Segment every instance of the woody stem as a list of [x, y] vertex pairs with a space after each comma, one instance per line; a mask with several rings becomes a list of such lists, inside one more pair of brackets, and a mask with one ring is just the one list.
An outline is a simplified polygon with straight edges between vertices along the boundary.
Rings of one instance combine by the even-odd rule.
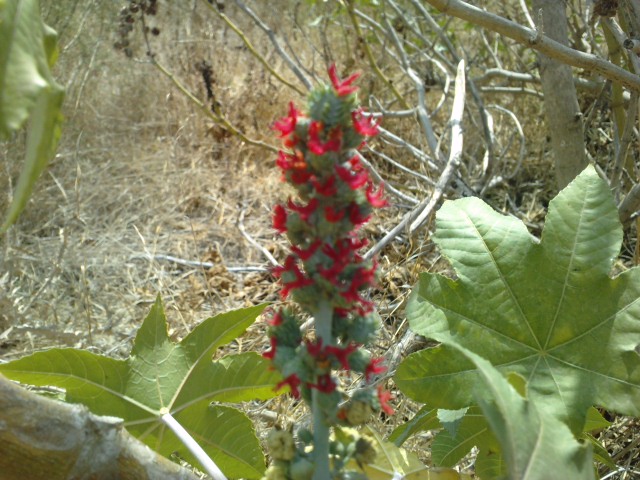
[[[321, 397], [327, 394], [315, 389], [312, 392], [312, 406], [314, 426], [314, 450], [315, 468], [313, 480], [326, 480], [331, 478], [330, 472], [329, 451], [329, 426], [326, 413], [323, 411]], [[330, 345], [332, 342], [332, 320], [333, 312], [332, 307], [327, 301], [321, 301], [315, 314], [316, 341], [320, 342], [324, 345]]]

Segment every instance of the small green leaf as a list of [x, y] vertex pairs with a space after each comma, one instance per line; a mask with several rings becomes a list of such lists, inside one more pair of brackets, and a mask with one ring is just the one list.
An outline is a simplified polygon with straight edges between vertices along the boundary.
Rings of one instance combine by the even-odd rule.
[[425, 405], [416, 413], [412, 419], [396, 428], [392, 433], [389, 438], [398, 448], [409, 438], [419, 432], [432, 430], [440, 428], [440, 424], [437, 417], [437, 409], [432, 409]]
[[587, 412], [586, 421], [584, 428], [584, 432], [590, 432], [603, 429], [611, 426], [611, 422], [607, 421], [600, 413], [595, 407], [591, 407]]
[[590, 443], [593, 449], [593, 457], [595, 461], [607, 466], [614, 471], [618, 470], [618, 467], [613, 460], [605, 447], [596, 439], [591, 435], [586, 433], [582, 435], [583, 439]]
[[500, 451], [500, 447], [479, 407], [471, 407], [467, 409], [460, 410], [457, 412], [465, 412], [463, 416], [458, 418], [455, 423], [457, 424], [455, 431], [445, 429], [436, 435], [432, 444], [432, 460], [436, 466], [453, 467], [477, 445], [497, 459]]
[[206, 319], [178, 344], [169, 339], [164, 311], [159, 297], [137, 333], [130, 357], [126, 360], [115, 360], [81, 350], [57, 349], [37, 353], [0, 366], [0, 372], [9, 378], [28, 384], [56, 386], [66, 389], [66, 401], [83, 403], [96, 413], [123, 418], [129, 431], [166, 456], [178, 451], [183, 458], [193, 459], [159, 418], [166, 410], [181, 423], [213, 459], [234, 478], [260, 478], [264, 470], [264, 461], [259, 442], [246, 415], [235, 409], [218, 405], [210, 406], [211, 402], [237, 402], [254, 399], [265, 399], [275, 396], [274, 387], [281, 377], [270, 369], [269, 362], [253, 352], [227, 356], [217, 361], [211, 361], [216, 349], [238, 337], [253, 323], [266, 305], [237, 310]]
[[468, 408], [465, 408], [456, 410], [438, 409], [437, 415], [438, 419], [442, 426], [451, 436], [455, 437], [460, 423], [464, 417], [468, 410]]

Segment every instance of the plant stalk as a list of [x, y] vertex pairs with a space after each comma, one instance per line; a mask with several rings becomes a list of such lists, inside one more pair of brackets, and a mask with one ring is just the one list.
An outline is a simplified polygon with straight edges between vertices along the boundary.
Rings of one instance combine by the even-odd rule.
[[169, 427], [178, 438], [189, 450], [199, 462], [206, 472], [215, 480], [228, 480], [225, 476], [213, 461], [202, 448], [193, 438], [182, 425], [175, 420], [170, 413], [166, 413], [161, 416], [162, 422]]
[[[326, 416], [321, 407], [320, 402], [321, 396], [326, 394], [316, 389], [312, 390], [312, 405], [314, 428], [314, 448], [315, 468], [313, 480], [326, 480], [331, 479], [329, 455], [329, 439], [330, 431]], [[332, 343], [332, 321], [333, 311], [331, 305], [325, 301], [321, 301], [318, 309], [314, 317], [317, 341], [322, 341], [323, 346]]]

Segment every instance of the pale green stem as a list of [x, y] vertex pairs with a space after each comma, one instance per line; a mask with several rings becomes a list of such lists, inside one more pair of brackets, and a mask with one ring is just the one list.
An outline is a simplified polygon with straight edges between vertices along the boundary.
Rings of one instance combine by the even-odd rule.
[[193, 438], [182, 425], [175, 420], [170, 413], [163, 413], [161, 417], [162, 422], [169, 427], [180, 440], [189, 450], [200, 463], [206, 472], [215, 480], [228, 480], [222, 472], [204, 450]]
[[[330, 472], [329, 451], [329, 437], [330, 431], [326, 417], [318, 404], [323, 393], [315, 389], [312, 392], [312, 408], [314, 424], [314, 448], [315, 468], [313, 480], [327, 480], [331, 478]], [[331, 305], [325, 301], [321, 301], [314, 316], [316, 336], [317, 341], [321, 340], [323, 345], [327, 345], [332, 343], [332, 322], [333, 310]]]

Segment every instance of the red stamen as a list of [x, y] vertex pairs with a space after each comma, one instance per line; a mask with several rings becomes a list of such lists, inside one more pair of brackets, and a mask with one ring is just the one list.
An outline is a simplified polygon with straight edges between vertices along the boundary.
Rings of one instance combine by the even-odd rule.
[[358, 90], [358, 87], [350, 86], [360, 75], [360, 73], [355, 73], [350, 76], [344, 80], [341, 80], [338, 78], [335, 64], [333, 64], [328, 68], [328, 73], [333, 86], [338, 96], [345, 96], [353, 93]]

